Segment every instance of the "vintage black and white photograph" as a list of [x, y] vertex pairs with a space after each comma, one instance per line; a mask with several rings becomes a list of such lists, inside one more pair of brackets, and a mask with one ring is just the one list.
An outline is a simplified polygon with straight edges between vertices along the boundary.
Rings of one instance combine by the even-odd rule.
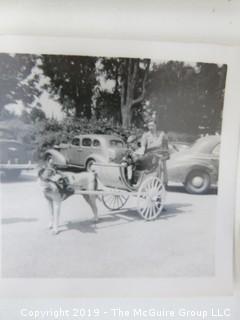
[[0, 132], [1, 208], [2, 245], [1, 250], [2, 278], [198, 278], [215, 277], [215, 251], [219, 170], [222, 126], [227, 68], [227, 64], [157, 59], [76, 55], [0, 53]]

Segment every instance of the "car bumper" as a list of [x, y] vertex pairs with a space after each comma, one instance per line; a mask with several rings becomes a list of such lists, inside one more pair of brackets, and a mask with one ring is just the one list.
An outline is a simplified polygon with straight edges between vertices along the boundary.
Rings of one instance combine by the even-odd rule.
[[26, 164], [14, 164], [10, 163], [4, 164], [0, 164], [0, 170], [9, 170], [13, 169], [18, 170], [32, 170], [37, 168], [37, 164], [35, 164], [30, 162]]

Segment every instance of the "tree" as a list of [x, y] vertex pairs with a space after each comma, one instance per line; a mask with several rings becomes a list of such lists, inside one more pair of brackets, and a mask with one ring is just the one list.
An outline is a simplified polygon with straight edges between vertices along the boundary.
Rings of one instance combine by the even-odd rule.
[[209, 64], [205, 64], [199, 63], [197, 65], [199, 69], [199, 120], [200, 118], [199, 124], [200, 130], [204, 133], [214, 134], [216, 132], [221, 133], [222, 116], [225, 88], [225, 82], [226, 78], [227, 66], [225, 65]]
[[223, 102], [226, 72], [226, 66], [222, 65], [201, 63], [193, 64], [189, 64], [181, 62], [171, 61], [164, 63], [154, 64], [149, 77], [149, 85], [147, 89], [147, 94], [146, 98], [149, 102], [148, 110], [157, 112], [157, 119], [160, 127], [167, 131], [171, 131], [184, 132], [196, 135], [203, 133], [210, 133], [220, 132], [222, 116]]
[[36, 97], [40, 96], [40, 92], [35, 84], [39, 81], [38, 74], [32, 75], [32, 71], [36, 64], [39, 57], [35, 55], [23, 54], [17, 54], [13, 55], [2, 53], [0, 55], [0, 110], [2, 111], [6, 105], [11, 103], [15, 103], [19, 100], [21, 100], [26, 108], [31, 107]]
[[122, 122], [121, 121], [120, 95], [119, 92], [110, 92], [106, 90], [99, 90], [97, 94], [96, 101], [96, 105], [94, 109], [95, 111], [95, 115], [97, 119], [104, 119], [112, 121], [112, 125], [117, 125]]
[[141, 61], [140, 59], [124, 59], [121, 66], [121, 74], [120, 78], [121, 92], [121, 105], [122, 123], [123, 127], [130, 128], [130, 123], [132, 119], [133, 109], [136, 105], [142, 102], [145, 96], [146, 88], [146, 82], [150, 64], [150, 59]]
[[134, 110], [143, 102], [145, 95], [146, 91], [147, 79], [149, 71], [150, 61], [149, 59], [118, 58], [117, 58], [101, 58], [101, 64], [102, 68], [100, 70], [107, 80], [112, 80], [116, 84], [114, 85], [111, 93], [115, 98], [118, 103], [121, 115], [122, 124], [124, 128], [129, 128], [133, 119]]
[[50, 80], [49, 84], [45, 86], [55, 99], [59, 101], [62, 105], [64, 110], [68, 115], [74, 112], [75, 117], [80, 117], [84, 116], [88, 118], [91, 118], [93, 111], [93, 97], [95, 86], [97, 82], [95, 73], [96, 67], [96, 57], [76, 56], [50, 55], [42, 55], [42, 65], [41, 67], [44, 73]]
[[34, 123], [35, 123], [39, 121], [46, 120], [46, 115], [43, 110], [39, 108], [34, 107], [32, 108], [31, 108], [30, 112], [28, 112], [25, 110], [24, 109], [20, 117], [20, 119], [25, 123], [29, 123], [27, 124]]

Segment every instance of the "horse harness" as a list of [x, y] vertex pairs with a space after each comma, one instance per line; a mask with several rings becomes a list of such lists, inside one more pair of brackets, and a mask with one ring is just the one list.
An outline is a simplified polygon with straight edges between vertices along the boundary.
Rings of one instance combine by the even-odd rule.
[[[39, 171], [39, 175], [38, 173], [40, 179], [47, 184], [48, 183], [52, 183], [56, 186], [62, 200], [66, 200], [69, 196], [73, 195], [75, 192], [74, 188], [70, 185], [69, 179], [65, 175], [58, 171], [54, 169], [50, 168], [43, 168]], [[46, 196], [50, 191], [51, 193], [52, 189], [50, 185], [46, 185], [45, 190]]]

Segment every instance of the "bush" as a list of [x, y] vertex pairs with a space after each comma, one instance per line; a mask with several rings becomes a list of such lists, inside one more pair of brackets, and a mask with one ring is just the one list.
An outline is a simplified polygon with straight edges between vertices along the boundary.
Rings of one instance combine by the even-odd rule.
[[169, 142], [180, 142], [193, 143], [198, 137], [197, 135], [189, 134], [185, 133], [169, 132], [168, 135]]
[[126, 141], [129, 136], [133, 134], [138, 136], [142, 135], [143, 131], [142, 129], [134, 128], [130, 130], [126, 130], [121, 126], [113, 126], [111, 121], [100, 120], [94, 119], [88, 120], [84, 118], [78, 119], [68, 117], [62, 121], [58, 121], [54, 119], [45, 119], [47, 120], [36, 122], [34, 128], [36, 133], [32, 134], [32, 139], [34, 140], [37, 147], [37, 153], [39, 158], [42, 159], [44, 154], [47, 149], [52, 148], [55, 144], [65, 143], [71, 140], [75, 135], [82, 134], [115, 134], [120, 136]]
[[[69, 117], [61, 121], [58, 121], [54, 119], [45, 119], [40, 121], [36, 121], [34, 125], [29, 126], [21, 132], [22, 140], [26, 143], [34, 146], [39, 160], [43, 158], [45, 151], [57, 144], [70, 142], [75, 135], [82, 134], [115, 134], [122, 137], [125, 142], [130, 135], [136, 135], [137, 137], [141, 137], [145, 130], [135, 127], [130, 129], [126, 129], [119, 125], [117, 126], [112, 124], [112, 121], [92, 119], [88, 120], [84, 118], [80, 119]], [[169, 142], [174, 142], [178, 141], [185, 142], [191, 142], [195, 141], [197, 137], [189, 134], [181, 134], [173, 132], [168, 132]]]

